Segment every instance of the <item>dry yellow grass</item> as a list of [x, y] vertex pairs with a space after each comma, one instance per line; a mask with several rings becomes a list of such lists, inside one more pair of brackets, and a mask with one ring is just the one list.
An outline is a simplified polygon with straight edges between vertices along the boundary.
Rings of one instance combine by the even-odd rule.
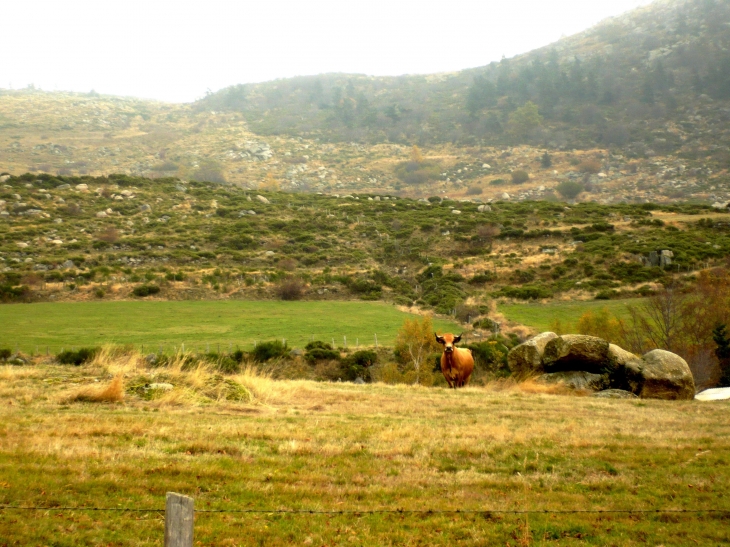
[[116, 375], [107, 386], [99, 387], [85, 387], [79, 390], [67, 398], [67, 402], [86, 402], [109, 403], [114, 403], [123, 401], [124, 397], [124, 383], [122, 375]]
[[[730, 428], [727, 403], [609, 400], [554, 393], [555, 388], [503, 381], [457, 391], [408, 385], [325, 383], [273, 379], [250, 365], [237, 375], [222, 376], [207, 365], [184, 365], [179, 358], [168, 367], [152, 369], [130, 356], [110, 356], [83, 367], [38, 366], [0, 372], [0, 504], [124, 507], [160, 507], [168, 490], [194, 495], [197, 508], [408, 509], [523, 509], [728, 508], [722, 494], [729, 478]], [[675, 518], [620, 515], [539, 516], [460, 515], [396, 516], [293, 516], [201, 514], [196, 519], [196, 538], [206, 545], [232, 541], [265, 544], [341, 544], [343, 530], [352, 530], [362, 545], [515, 545], [539, 545], [551, 537], [554, 544], [631, 545], [648, 544], [686, 545], [691, 536], [702, 544], [719, 544], [730, 539], [724, 520], [707, 515], [685, 515]], [[12, 544], [46, 545], [61, 531], [71, 544], [153, 545], [161, 537], [154, 521], [131, 521], [129, 513], [77, 518], [76, 526], [69, 528], [63, 511], [50, 511], [28, 521], [0, 512], [0, 535]], [[59, 399], [72, 385], [107, 378], [111, 371], [126, 378], [127, 397], [117, 405], [93, 405]], [[138, 378], [173, 383], [173, 390], [149, 397], [133, 388]], [[231, 400], [221, 391], [228, 381], [240, 386], [246, 398]]]

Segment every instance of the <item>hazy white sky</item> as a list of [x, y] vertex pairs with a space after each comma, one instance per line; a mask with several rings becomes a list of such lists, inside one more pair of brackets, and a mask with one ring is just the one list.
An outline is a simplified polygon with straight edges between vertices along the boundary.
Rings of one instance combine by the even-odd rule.
[[186, 103], [228, 85], [327, 72], [342, 72], [381, 75], [442, 72], [480, 66], [546, 45], [564, 36], [579, 32], [607, 17], [650, 3], [650, 0], [474, 0], [422, 1], [400, 0], [142, 0], [0, 0], [0, 87], [20, 88], [32, 84], [45, 90], [91, 91]]

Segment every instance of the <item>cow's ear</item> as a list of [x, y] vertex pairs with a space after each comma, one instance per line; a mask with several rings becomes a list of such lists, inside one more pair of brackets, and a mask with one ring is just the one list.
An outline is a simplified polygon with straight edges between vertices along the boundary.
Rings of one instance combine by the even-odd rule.
[[455, 344], [459, 342], [460, 342], [461, 338], [461, 334], [459, 335], [458, 336], [454, 338], [453, 343]]
[[443, 338], [438, 335], [439, 334], [434, 333], [435, 335], [436, 341], [441, 344], [444, 344], [445, 342]]

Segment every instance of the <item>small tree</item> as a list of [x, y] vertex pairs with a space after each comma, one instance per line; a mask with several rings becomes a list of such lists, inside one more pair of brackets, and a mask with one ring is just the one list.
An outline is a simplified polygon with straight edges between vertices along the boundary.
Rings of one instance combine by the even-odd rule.
[[541, 158], [541, 167], [544, 168], [548, 168], [552, 166], [552, 159], [550, 155], [549, 155], [547, 151], [545, 151]]
[[725, 324], [718, 324], [712, 332], [714, 342], [717, 346], [715, 350], [715, 354], [718, 358], [721, 374], [719, 385], [721, 387], [730, 387], [730, 340], [728, 337]]
[[616, 343], [620, 340], [621, 327], [620, 320], [610, 314], [606, 308], [603, 308], [595, 313], [588, 311], [583, 314], [580, 318], [577, 325], [577, 330], [579, 334], [589, 335], [602, 338], [612, 343]]
[[539, 127], [542, 122], [542, 117], [539, 113], [538, 106], [530, 101], [529, 101], [521, 107], [517, 109], [509, 115], [508, 126], [508, 130], [510, 134], [519, 139], [527, 138], [531, 132]]
[[521, 184], [527, 182], [529, 179], [529, 173], [523, 170], [516, 170], [511, 173], [511, 179], [513, 184]]
[[[431, 317], [425, 316], [420, 322], [418, 318], [410, 319], [405, 319], [401, 328], [397, 333], [394, 350], [402, 363], [413, 366], [414, 374], [414, 383], [419, 384], [423, 379], [428, 357], [431, 353], [439, 351], [440, 347], [435, 339]], [[429, 376], [432, 371], [428, 370]]]
[[573, 199], [579, 195], [584, 189], [583, 185], [581, 183], [574, 181], [564, 181], [559, 184], [555, 189], [566, 199]]

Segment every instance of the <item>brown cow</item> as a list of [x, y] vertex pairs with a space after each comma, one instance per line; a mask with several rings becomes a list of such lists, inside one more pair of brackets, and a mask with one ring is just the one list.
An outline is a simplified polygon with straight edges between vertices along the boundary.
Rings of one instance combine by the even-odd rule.
[[449, 386], [453, 388], [462, 387], [468, 384], [469, 379], [474, 367], [474, 361], [471, 350], [463, 348], [456, 348], [455, 344], [461, 340], [461, 335], [454, 337], [453, 334], [448, 333], [441, 336], [435, 334], [437, 342], [444, 345], [444, 352], [441, 357], [441, 370]]

